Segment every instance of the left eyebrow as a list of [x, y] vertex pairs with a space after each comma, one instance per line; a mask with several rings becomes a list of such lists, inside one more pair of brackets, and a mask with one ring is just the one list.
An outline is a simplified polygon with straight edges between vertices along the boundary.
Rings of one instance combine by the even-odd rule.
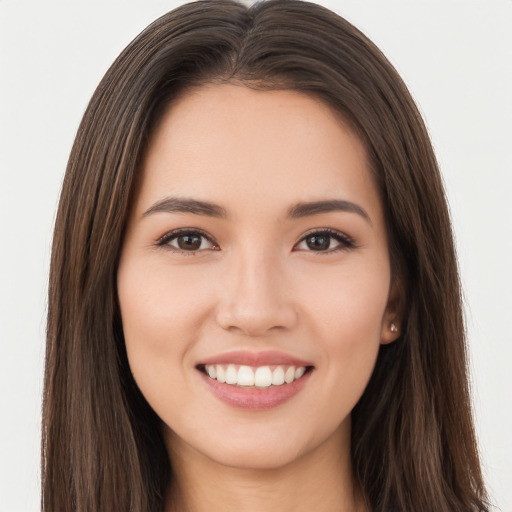
[[372, 225], [371, 220], [367, 212], [362, 207], [355, 203], [343, 200], [332, 199], [320, 201], [299, 203], [293, 206], [288, 212], [288, 218], [299, 218], [337, 211], [352, 213], [359, 215]]

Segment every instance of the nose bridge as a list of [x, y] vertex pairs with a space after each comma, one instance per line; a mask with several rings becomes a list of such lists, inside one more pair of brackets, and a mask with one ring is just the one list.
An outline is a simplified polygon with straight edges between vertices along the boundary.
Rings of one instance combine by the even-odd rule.
[[241, 331], [250, 336], [260, 336], [271, 330], [290, 328], [296, 323], [296, 311], [292, 300], [286, 292], [285, 273], [279, 255], [271, 250], [263, 248], [256, 248], [250, 245], [244, 249], [240, 249], [232, 255], [218, 316], [219, 322], [223, 328]]

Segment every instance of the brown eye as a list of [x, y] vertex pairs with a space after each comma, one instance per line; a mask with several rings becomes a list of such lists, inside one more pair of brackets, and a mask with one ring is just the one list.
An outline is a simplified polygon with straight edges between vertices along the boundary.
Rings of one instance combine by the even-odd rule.
[[202, 236], [196, 234], [190, 235], [180, 235], [175, 239], [178, 247], [183, 250], [190, 251], [196, 251], [200, 249], [202, 241]]
[[317, 234], [306, 237], [305, 242], [307, 246], [310, 250], [317, 251], [324, 251], [329, 249], [331, 244], [331, 236], [324, 234]]
[[325, 230], [313, 232], [301, 239], [295, 248], [297, 250], [329, 253], [339, 250], [354, 248], [355, 246], [354, 242], [347, 236], [337, 231]]
[[214, 250], [218, 247], [204, 234], [197, 231], [181, 231], [170, 233], [162, 238], [158, 243], [159, 246], [163, 246], [178, 252], [187, 252], [192, 253], [204, 250]]

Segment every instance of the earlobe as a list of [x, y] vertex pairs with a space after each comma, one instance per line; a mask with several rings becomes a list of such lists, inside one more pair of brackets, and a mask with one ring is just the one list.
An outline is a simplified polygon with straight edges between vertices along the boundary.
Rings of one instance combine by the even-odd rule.
[[382, 328], [381, 339], [381, 344], [387, 344], [391, 343], [397, 339], [400, 335], [400, 330], [399, 325], [397, 321], [385, 321]]
[[400, 319], [402, 318], [403, 310], [402, 302], [403, 292], [403, 287], [400, 280], [395, 280], [391, 287], [390, 293], [388, 298], [388, 302], [385, 313], [383, 318], [381, 336], [381, 344], [388, 344], [393, 342], [401, 336], [401, 328]]

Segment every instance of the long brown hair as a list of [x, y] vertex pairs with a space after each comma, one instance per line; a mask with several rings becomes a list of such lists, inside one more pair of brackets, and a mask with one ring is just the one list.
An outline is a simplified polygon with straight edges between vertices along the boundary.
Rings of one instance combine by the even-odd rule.
[[123, 51], [100, 83], [82, 120], [69, 160], [58, 209], [51, 262], [42, 441], [42, 507], [45, 512], [73, 511], [113, 511], [154, 512], [160, 510], [173, 472], [162, 438], [160, 420], [142, 397], [129, 371], [116, 293], [116, 275], [123, 231], [141, 159], [156, 122], [170, 101], [188, 87], [208, 83], [234, 82], [259, 89], [293, 89], [322, 99], [348, 121], [366, 145], [385, 210], [394, 277], [402, 282], [403, 332], [398, 341], [382, 347], [369, 385], [352, 414], [352, 456], [354, 473], [370, 510], [386, 512], [488, 511], [471, 416], [459, 280], [448, 212], [438, 167], [423, 121], [403, 82], [381, 52], [350, 23], [321, 6], [297, 0], [268, 0], [249, 8], [231, 0], [205, 0], [185, 5], [156, 20]]

